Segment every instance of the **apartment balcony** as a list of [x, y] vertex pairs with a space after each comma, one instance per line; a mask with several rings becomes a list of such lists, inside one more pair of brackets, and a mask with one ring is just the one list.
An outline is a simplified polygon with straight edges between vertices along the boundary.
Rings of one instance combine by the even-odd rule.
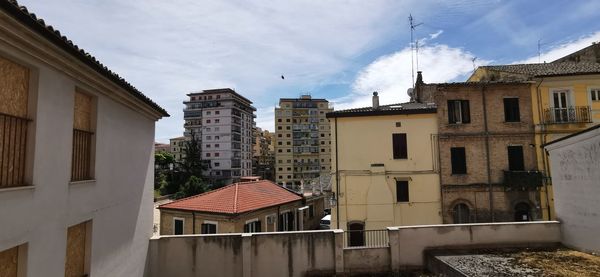
[[562, 108], [557, 108], [553, 107], [544, 109], [543, 114], [543, 124], [554, 124], [577, 123], [588, 123], [592, 122], [591, 111], [589, 106], [572, 106], [568, 107]]
[[520, 191], [536, 190], [542, 186], [544, 177], [543, 173], [539, 171], [503, 171], [503, 182], [507, 190], [522, 190]]

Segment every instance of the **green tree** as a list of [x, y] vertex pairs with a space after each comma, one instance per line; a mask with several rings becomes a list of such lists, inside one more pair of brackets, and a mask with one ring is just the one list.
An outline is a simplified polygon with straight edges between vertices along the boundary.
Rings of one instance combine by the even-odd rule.
[[173, 154], [166, 152], [157, 152], [159, 153], [155, 153], [155, 165], [159, 168], [164, 170], [169, 168], [171, 164], [174, 164], [174, 159], [175, 161]]
[[175, 194], [174, 198], [179, 199], [199, 194], [206, 192], [208, 190], [208, 186], [203, 182], [201, 178], [192, 175], [184, 185], [180, 187], [179, 191]]
[[206, 167], [201, 158], [201, 142], [198, 137], [193, 130], [192, 130], [190, 135], [192, 139], [185, 141], [185, 147], [183, 150], [184, 156], [181, 162], [178, 163], [179, 169], [183, 172], [185, 176], [185, 180], [189, 180], [190, 177], [195, 176], [199, 178], [202, 176], [202, 172]]

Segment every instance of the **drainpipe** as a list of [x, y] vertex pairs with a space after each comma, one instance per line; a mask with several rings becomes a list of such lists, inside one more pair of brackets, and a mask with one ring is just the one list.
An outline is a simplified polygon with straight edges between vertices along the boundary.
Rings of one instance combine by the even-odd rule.
[[196, 234], [196, 228], [195, 219], [196, 221], [195, 213], [196, 212], [192, 211], [192, 217], [193, 215], [192, 222], [193, 226], [192, 227], [193, 231], [192, 229], [192, 234]]
[[489, 191], [489, 199], [490, 219], [491, 223], [495, 221], [494, 213], [493, 196], [493, 188], [491, 180], [490, 154], [489, 135], [488, 125], [487, 118], [487, 114], [486, 97], [485, 95], [486, 87], [484, 83], [481, 90], [482, 94], [483, 109], [484, 131], [486, 152], [487, 168], [487, 179]]
[[[538, 107], [538, 114], [541, 128], [540, 133], [540, 139], [543, 146], [546, 142], [546, 133], [545, 135], [546, 127], [542, 122], [542, 109], [543, 107], [541, 101], [541, 94], [540, 87], [544, 80], [542, 77], [539, 83], [536, 88], [536, 95]], [[548, 215], [548, 220], [552, 219], [551, 218], [551, 210], [547, 183], [548, 183], [549, 179], [545, 177], [543, 180], [543, 184], [545, 192], [546, 204], [547, 211]], [[543, 164], [544, 174], [550, 173], [547, 162], [547, 156], [545, 152], [543, 148], [541, 156]]]
[[337, 196], [336, 207], [336, 227], [338, 230], [340, 225], [339, 222], [339, 217], [340, 219], [339, 212], [339, 197], [340, 193], [339, 188], [339, 180], [340, 176], [339, 172], [339, 168], [338, 155], [339, 157], [338, 148], [338, 143], [339, 137], [337, 125], [337, 117], [335, 117], [335, 128], [334, 126], [335, 132], [335, 155], [336, 169], [335, 167], [336, 173], [336, 190]]
[[438, 132], [437, 139], [437, 146], [433, 149], [437, 149], [437, 159], [438, 165], [437, 163], [438, 176], [440, 188], [440, 199], [441, 209], [442, 223], [445, 223], [444, 216], [445, 216], [444, 199], [443, 186], [442, 181], [441, 160], [440, 145], [439, 147], [440, 141], [439, 134]]

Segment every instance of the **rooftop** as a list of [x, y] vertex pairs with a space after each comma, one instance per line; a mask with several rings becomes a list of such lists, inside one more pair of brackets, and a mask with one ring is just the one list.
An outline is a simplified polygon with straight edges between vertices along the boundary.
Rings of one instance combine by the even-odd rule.
[[159, 206], [159, 209], [174, 209], [214, 213], [233, 214], [238, 214], [287, 203], [300, 200], [302, 197], [268, 180], [261, 180], [259, 181], [254, 181], [235, 183], [218, 189], [194, 196], [175, 201], [164, 205]]
[[37, 17], [34, 13], [30, 13], [25, 6], [20, 6], [16, 0], [9, 0], [7, 1], [0, 1], [0, 10], [6, 13], [22, 24], [26, 26], [52, 43], [77, 59], [98, 73], [102, 75], [121, 87], [136, 98], [152, 108], [163, 116], [170, 116], [165, 110], [117, 74], [109, 69], [88, 52], [80, 48], [65, 36], [61, 32], [50, 25], [47, 25], [43, 19]]
[[596, 74], [600, 74], [600, 63], [584, 62], [561, 62], [559, 63], [550, 63], [528, 64], [497, 65], [489, 66], [483, 66], [479, 67], [482, 68], [494, 71], [498, 71], [517, 74], [526, 75], [530, 77], [545, 77], [556, 76], [573, 75]]
[[234, 95], [240, 98], [245, 101], [249, 102], [251, 105], [253, 102], [245, 97], [238, 93], [234, 90], [230, 88], [218, 88], [216, 89], [210, 89], [204, 90], [197, 92], [192, 92], [186, 95], [188, 96], [205, 95], [212, 94], [225, 93], [229, 93]]
[[365, 116], [391, 115], [404, 114], [418, 114], [437, 113], [437, 106], [433, 104], [420, 103], [414, 102], [407, 102], [405, 103], [401, 103], [385, 105], [381, 105], [377, 110], [372, 107], [367, 107], [350, 109], [334, 111], [334, 112], [327, 113], [326, 118], [344, 117]]

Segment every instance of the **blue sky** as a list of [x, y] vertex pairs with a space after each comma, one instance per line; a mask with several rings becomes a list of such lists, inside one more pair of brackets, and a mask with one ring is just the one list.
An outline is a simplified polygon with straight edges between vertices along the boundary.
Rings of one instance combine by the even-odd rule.
[[295, 97], [309, 92], [314, 97], [331, 99], [337, 109], [369, 105], [372, 91], [379, 91], [382, 104], [408, 101], [406, 91], [411, 85], [411, 58], [408, 16], [411, 12], [417, 23], [424, 23], [416, 28], [415, 36], [420, 42], [419, 69], [423, 71], [425, 82], [464, 81], [475, 65], [538, 62], [537, 49], [538, 39], [542, 44], [541, 61], [550, 61], [600, 40], [600, 1], [442, 1], [416, 0], [397, 1], [387, 0], [276, 1], [132, 0], [128, 1], [106, 0], [55, 0], [51, 2], [40, 0], [21, 0], [20, 2], [100, 60], [166, 109], [172, 116], [157, 122], [156, 140], [164, 142], [183, 133], [183, 103], [186, 93], [218, 87], [230, 87], [252, 100], [257, 108], [257, 126], [273, 131], [273, 109], [281, 97]]

